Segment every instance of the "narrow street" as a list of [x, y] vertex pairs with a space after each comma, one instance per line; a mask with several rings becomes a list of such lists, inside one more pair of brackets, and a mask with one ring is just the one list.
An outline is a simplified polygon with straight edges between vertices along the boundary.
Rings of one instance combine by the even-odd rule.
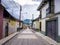
[[0, 0], [0, 45], [60, 45], [60, 8], [59, 5], [60, 7], [59, 3], [60, 5], [60, 0]]
[[7, 42], [3, 45], [49, 45], [48, 42], [47, 42], [42, 38], [40, 36], [36, 36], [38, 35], [33, 32], [32, 31], [31, 29], [27, 29], [25, 30], [24, 30], [20, 33]]

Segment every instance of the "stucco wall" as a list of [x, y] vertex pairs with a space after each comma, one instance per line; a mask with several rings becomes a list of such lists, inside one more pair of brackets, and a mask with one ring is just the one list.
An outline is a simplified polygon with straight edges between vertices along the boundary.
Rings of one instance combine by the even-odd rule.
[[49, 6], [48, 2], [42, 9], [42, 18], [45, 18], [46, 16], [46, 10]]
[[33, 21], [33, 29], [35, 27], [35, 23]]
[[9, 35], [17, 31], [17, 29], [19, 25], [18, 26], [19, 23], [15, 21], [13, 22], [16, 24], [11, 25], [9, 22], [9, 33], [8, 31]]
[[[9, 24], [8, 27], [8, 32], [9, 34], [13, 33], [17, 31], [17, 27], [19, 26], [19, 22], [15, 21], [15, 24], [13, 25]], [[4, 18], [3, 21], [3, 37], [5, 37], [5, 27], [7, 23], [9, 20], [9, 19]]]
[[40, 29], [40, 25], [39, 21], [35, 21], [34, 24], [34, 28], [36, 29]]
[[8, 21], [9, 20], [4, 18], [3, 21], [3, 37], [5, 37], [5, 27]]
[[44, 34], [46, 30], [46, 20], [50, 19], [48, 18], [44, 18], [46, 19], [42, 19], [38, 21], [41, 22], [41, 30]]
[[41, 22], [41, 30], [45, 32], [46, 24], [45, 19], [42, 19]]
[[22, 24], [23, 29], [26, 29], [27, 27], [27, 25], [26, 24]]
[[0, 4], [0, 40], [2, 38], [3, 26], [3, 8]]
[[54, 1], [55, 5], [55, 13], [60, 12], [60, 0], [56, 0]]
[[58, 17], [58, 34], [60, 37], [60, 14]]

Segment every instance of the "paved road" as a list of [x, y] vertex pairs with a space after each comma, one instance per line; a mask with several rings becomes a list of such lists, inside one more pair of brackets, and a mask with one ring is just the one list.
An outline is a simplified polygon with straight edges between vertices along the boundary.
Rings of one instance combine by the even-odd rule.
[[48, 42], [47, 42], [43, 39], [35, 34], [35, 33], [30, 30], [32, 29], [27, 29], [23, 31], [13, 38], [3, 45], [49, 45]]

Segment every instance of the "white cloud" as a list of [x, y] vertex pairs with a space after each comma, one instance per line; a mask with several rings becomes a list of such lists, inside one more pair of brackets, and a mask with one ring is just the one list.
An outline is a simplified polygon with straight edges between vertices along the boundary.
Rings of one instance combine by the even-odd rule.
[[[25, 20], [26, 19], [32, 19], [32, 13], [34, 17], [34, 19], [38, 17], [39, 16], [39, 12], [37, 10], [37, 6], [39, 5], [34, 5], [36, 4], [32, 5], [24, 5], [23, 8], [22, 13], [25, 13], [23, 15]], [[27, 11], [27, 15], [26, 13]], [[22, 19], [23, 19], [23, 18], [22, 17]]]
[[33, 4], [40, 4], [40, 2], [36, 2], [31, 0], [13, 0], [16, 2], [22, 5], [28, 4], [32, 5]]
[[[20, 19], [19, 18], [20, 12], [20, 6], [21, 4], [23, 9], [22, 10], [21, 19], [23, 20], [29, 18], [27, 19], [32, 19], [32, 14], [34, 14], [34, 18], [37, 18], [39, 14], [37, 11], [37, 7], [39, 6], [40, 2], [29, 0], [2, 0], [2, 4], [10, 14], [16, 18]], [[16, 1], [16, 6], [15, 4]], [[15, 2], [14, 3], [14, 1], [15, 1]]]

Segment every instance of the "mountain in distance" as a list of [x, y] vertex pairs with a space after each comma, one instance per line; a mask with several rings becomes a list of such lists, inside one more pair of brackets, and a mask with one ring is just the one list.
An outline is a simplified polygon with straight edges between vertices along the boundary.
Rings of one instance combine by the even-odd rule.
[[27, 24], [31, 22], [31, 19], [26, 19], [22, 22], [26, 24]]

